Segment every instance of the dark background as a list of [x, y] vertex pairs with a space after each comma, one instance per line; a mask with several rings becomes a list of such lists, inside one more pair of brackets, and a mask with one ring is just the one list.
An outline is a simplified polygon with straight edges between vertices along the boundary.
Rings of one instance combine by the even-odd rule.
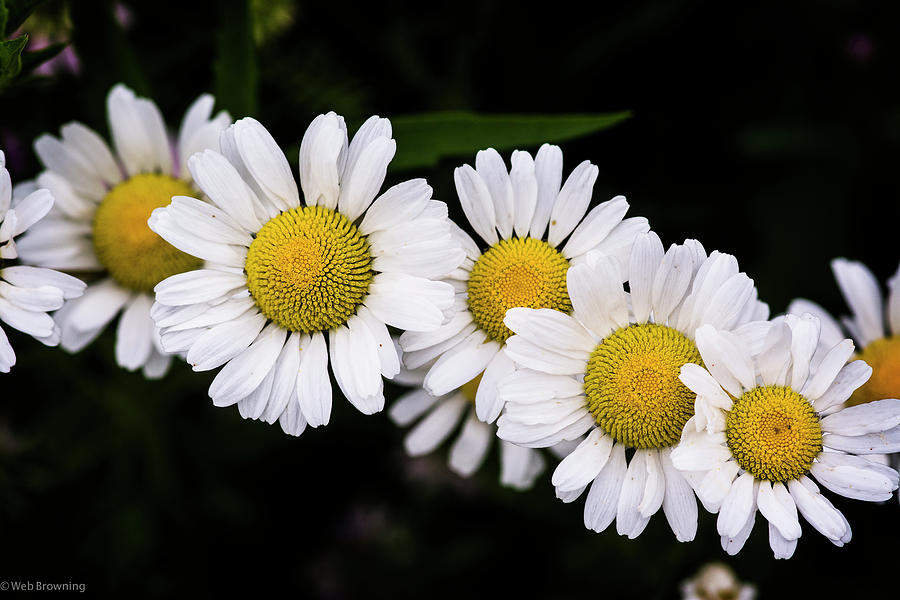
[[[851, 521], [855, 537], [845, 549], [835, 548], [807, 524], [793, 560], [773, 561], [762, 516], [750, 541], [736, 558], [720, 551], [713, 516], [702, 514], [696, 542], [678, 544], [660, 512], [637, 541], [586, 531], [581, 522], [583, 499], [566, 506], [554, 498], [547, 473], [529, 493], [500, 489], [496, 453], [472, 480], [462, 480], [445, 470], [445, 452], [412, 461], [402, 454], [402, 433], [382, 414], [366, 418], [337, 398], [331, 424], [290, 439], [279, 428], [242, 420], [235, 409], [215, 409], [205, 394], [213, 373], [196, 374], [178, 363], [164, 381], [149, 382], [114, 366], [112, 328], [87, 351], [72, 357], [6, 328], [20, 361], [0, 379], [0, 579], [86, 582], [89, 591], [156, 597], [187, 593], [282, 590], [310, 598], [417, 597], [675, 598], [681, 582], [710, 560], [724, 560], [767, 598], [829, 596], [848, 591], [859, 597], [896, 594], [900, 510], [895, 499], [877, 506], [830, 495]], [[896, 173], [900, 136], [900, 4], [841, 1], [730, 6], [712, 1], [641, 1], [583, 6], [513, 2], [352, 3], [275, 3], [259, 13], [258, 82], [249, 71], [242, 101], [286, 148], [297, 143], [312, 117], [329, 109], [345, 115], [352, 129], [372, 113], [388, 116], [451, 108], [491, 113], [598, 113], [632, 109], [634, 117], [615, 128], [563, 144], [567, 171], [586, 158], [601, 168], [594, 200], [626, 194], [634, 215], [645, 215], [667, 245], [694, 236], [711, 249], [734, 252], [776, 314], [796, 295], [815, 299], [838, 314], [845, 311], [828, 263], [836, 255], [863, 260], [883, 282], [897, 269], [898, 187]], [[106, 133], [104, 98], [110, 86], [121, 79], [157, 101], [171, 127], [197, 94], [216, 89], [215, 65], [228, 23], [241, 9], [217, 2], [127, 2], [129, 26], [116, 26], [106, 1], [71, 2], [71, 26], [63, 30], [80, 59], [80, 70], [28, 81], [0, 97], [0, 133], [14, 182], [37, 174], [31, 139], [76, 118]], [[424, 175], [459, 220], [451, 170], [472, 156], [446, 158], [434, 169], [389, 172], [389, 183]], [[46, 2], [41, 23], [56, 23], [65, 2]], [[388, 404], [400, 390], [387, 386]]]

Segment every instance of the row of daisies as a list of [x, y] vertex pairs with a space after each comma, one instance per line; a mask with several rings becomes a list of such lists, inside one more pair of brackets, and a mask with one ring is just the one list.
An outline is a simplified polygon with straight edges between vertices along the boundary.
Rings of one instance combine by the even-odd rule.
[[[485, 150], [454, 172], [459, 201], [477, 240], [456, 225], [423, 179], [381, 189], [396, 147], [389, 120], [372, 116], [350, 140], [343, 118], [333, 113], [317, 116], [302, 137], [298, 184], [274, 137], [256, 120], [213, 113], [214, 98], [204, 95], [190, 107], [173, 139], [156, 105], [120, 85], [109, 93], [107, 105], [112, 144], [79, 122], [63, 125], [60, 136], [42, 135], [33, 145], [45, 169], [36, 179], [13, 187], [4, 165], [0, 182], [0, 320], [42, 342], [76, 352], [91, 343], [117, 316], [115, 353], [118, 364], [152, 378], [164, 376], [174, 356], [183, 357], [196, 372], [221, 368], [208, 390], [215, 406], [237, 405], [242, 417], [279, 423], [289, 435], [329, 423], [333, 394], [328, 365], [343, 396], [365, 415], [384, 409], [383, 378], [416, 387], [389, 409], [394, 422], [415, 425], [404, 442], [410, 455], [430, 452], [459, 430], [449, 452], [450, 468], [464, 476], [476, 471], [499, 436], [502, 483], [527, 488], [545, 469], [545, 447], [560, 461], [551, 476], [558, 498], [570, 503], [585, 493], [584, 524], [599, 533], [615, 522], [617, 532], [633, 539], [661, 509], [678, 541], [689, 541], [697, 534], [698, 504], [718, 515], [717, 528], [725, 551], [738, 553], [762, 513], [775, 557], [791, 557], [801, 534], [800, 517], [839, 547], [851, 539], [850, 525], [818, 487], [854, 499], [884, 502], [899, 485], [888, 456], [900, 451], [900, 394], [895, 366], [900, 359], [900, 295], [896, 276], [885, 306], [877, 279], [861, 264], [836, 259], [833, 271], [854, 315], [839, 322], [810, 301], [796, 301], [785, 316], [773, 317], [733, 255], [707, 250], [695, 239], [665, 247], [643, 217], [626, 217], [629, 206], [622, 196], [589, 208], [598, 168], [585, 160], [564, 179], [561, 150], [546, 144], [535, 154], [513, 151], [509, 167], [495, 150]], [[17, 358], [0, 328], [0, 370], [7, 373]], [[64, 271], [90, 278], [89, 286]]]

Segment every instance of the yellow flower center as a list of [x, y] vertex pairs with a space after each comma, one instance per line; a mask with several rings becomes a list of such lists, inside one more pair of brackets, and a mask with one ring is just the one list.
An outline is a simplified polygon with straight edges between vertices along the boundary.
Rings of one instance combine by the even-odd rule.
[[493, 340], [503, 344], [513, 333], [502, 323], [507, 310], [514, 307], [549, 308], [568, 313], [573, 309], [567, 292], [566, 277], [569, 263], [558, 251], [547, 243], [538, 239], [527, 237], [502, 240], [487, 250], [475, 263], [470, 274], [468, 285], [467, 302], [475, 324]]
[[188, 183], [163, 174], [138, 174], [112, 188], [103, 199], [96, 210], [93, 222], [92, 240], [97, 259], [115, 281], [123, 287], [136, 291], [151, 292], [158, 283], [170, 276], [202, 267], [202, 260], [178, 250], [160, 237], [148, 227], [147, 222], [153, 209], [169, 205], [172, 197], [177, 195], [196, 196], [195, 192]]
[[630, 447], [643, 449], [668, 447], [678, 442], [685, 424], [694, 413], [695, 394], [678, 379], [681, 368], [686, 363], [704, 364], [694, 342], [677, 330], [663, 325], [646, 323], [620, 328], [601, 341], [589, 358], [584, 381], [588, 410], [593, 414], [598, 425], [617, 441]]
[[371, 267], [372, 261], [368, 241], [344, 215], [327, 207], [297, 207], [272, 219], [260, 229], [249, 249], [245, 267], [250, 293], [265, 316], [285, 329], [307, 333], [331, 329], [346, 322], [355, 312], [366, 296], [373, 274]]
[[726, 418], [726, 439], [728, 447], [739, 465], [757, 479], [775, 482], [784, 482], [797, 479], [809, 471], [815, 458], [822, 450], [822, 431], [817, 414], [808, 400], [789, 387], [779, 386], [766, 386], [750, 390], [737, 399]]
[[873, 373], [868, 382], [856, 390], [847, 402], [848, 406], [853, 406], [887, 398], [900, 398], [900, 336], [892, 336], [879, 339], [872, 342], [864, 348], [857, 358], [863, 360], [872, 367]]
[[475, 404], [477, 391], [484, 373], [482, 372], [473, 379], [461, 386], [460, 389], [461, 394], [473, 405]]

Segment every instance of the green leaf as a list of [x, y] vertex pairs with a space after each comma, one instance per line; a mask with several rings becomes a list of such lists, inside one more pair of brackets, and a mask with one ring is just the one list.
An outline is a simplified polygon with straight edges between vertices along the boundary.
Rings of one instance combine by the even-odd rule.
[[[4, 35], [11, 34], [19, 28], [37, 7], [46, 0], [4, 0], [8, 14], [7, 20], [5, 26]], [[0, 17], [1, 22], [3, 17]]]
[[501, 150], [534, 146], [545, 142], [556, 143], [593, 133], [614, 126], [631, 116], [629, 111], [615, 113], [587, 115], [482, 115], [463, 112], [441, 112], [402, 116], [391, 119], [394, 137], [397, 141], [397, 153], [390, 166], [395, 169], [426, 167], [436, 165], [441, 158], [455, 156], [470, 156], [478, 150], [490, 147]]
[[6, 28], [8, 20], [9, 15], [9, 11], [6, 5], [5, 0], [0, 0], [0, 35], [4, 40], [6, 37]]
[[223, 3], [219, 12], [221, 20], [218, 36], [218, 55], [215, 63], [216, 95], [217, 103], [229, 110], [235, 118], [252, 115], [256, 112], [258, 73], [253, 32], [253, 20], [249, 0], [235, 0]]
[[27, 43], [28, 37], [26, 34], [12, 40], [0, 41], [0, 89], [9, 84], [21, 71], [22, 61], [21, 53]]
[[67, 43], [55, 43], [35, 51], [26, 52], [22, 54], [22, 67], [21, 72], [24, 74], [29, 73], [44, 63], [50, 60], [56, 56], [66, 48]]

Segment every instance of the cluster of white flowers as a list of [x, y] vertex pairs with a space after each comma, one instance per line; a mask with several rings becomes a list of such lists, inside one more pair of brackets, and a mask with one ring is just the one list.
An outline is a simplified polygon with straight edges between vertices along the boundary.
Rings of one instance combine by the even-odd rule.
[[[330, 422], [333, 376], [342, 395], [364, 415], [384, 409], [383, 379], [416, 386], [388, 411], [401, 427], [417, 422], [404, 443], [411, 456], [432, 452], [463, 423], [449, 453], [450, 468], [464, 477], [476, 472], [499, 436], [502, 484], [529, 488], [546, 468], [545, 447], [560, 459], [551, 476], [558, 498], [570, 503], [587, 491], [583, 524], [598, 533], [615, 522], [618, 534], [636, 538], [661, 508], [677, 540], [692, 541], [698, 528], [698, 503], [717, 516], [722, 546], [731, 555], [741, 549], [762, 512], [776, 558], [791, 557], [801, 534], [800, 517], [839, 547], [850, 540], [850, 525], [817, 486], [850, 498], [884, 502], [899, 485], [888, 455], [900, 452], [900, 276], [891, 280], [886, 308], [877, 279], [861, 264], [836, 259], [834, 273], [854, 316], [839, 323], [813, 302], [796, 300], [785, 315], [773, 317], [733, 255], [706, 250], [697, 239], [666, 247], [643, 217], [625, 217], [630, 205], [621, 195], [590, 208], [598, 168], [585, 160], [564, 178], [562, 151], [546, 144], [535, 154], [513, 151], [509, 167], [495, 150], [484, 150], [454, 173], [459, 202], [477, 239], [461, 230], [424, 180], [412, 180], [381, 190], [396, 147], [389, 120], [372, 116], [350, 140], [344, 119], [333, 113], [318, 116], [304, 133], [299, 154], [299, 185], [279, 145], [259, 121], [212, 114], [214, 98], [204, 95], [190, 107], [174, 140], [154, 103], [116, 85], [107, 98], [113, 149], [92, 129], [75, 122], [34, 142], [44, 170], [35, 181], [12, 189], [5, 167], [0, 182], [0, 260], [23, 263], [0, 270], [0, 319], [47, 344], [78, 352], [118, 316], [115, 351], [117, 364], [151, 378], [164, 376], [174, 355], [184, 358], [195, 371], [219, 369], [208, 391], [216, 407], [236, 404], [242, 417], [277, 422], [289, 435]], [[0, 370], [7, 372], [16, 358], [0, 328]], [[60, 270], [90, 276], [88, 287]]]

